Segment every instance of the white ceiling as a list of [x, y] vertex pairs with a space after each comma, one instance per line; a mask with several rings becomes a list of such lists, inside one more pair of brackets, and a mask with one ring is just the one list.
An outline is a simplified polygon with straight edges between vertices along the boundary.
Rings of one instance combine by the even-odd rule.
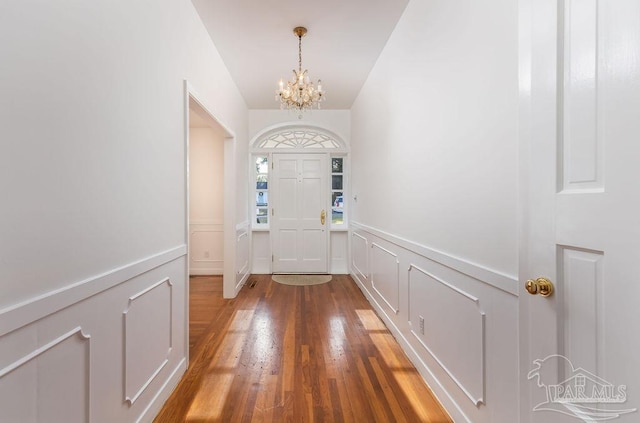
[[292, 33], [295, 26], [305, 26], [309, 33], [302, 39], [303, 69], [308, 69], [312, 80], [322, 79], [322, 85], [328, 96], [322, 104], [322, 109], [349, 109], [383, 48], [406, 6], [407, 0], [192, 0], [211, 37], [250, 109], [276, 109], [280, 106], [275, 100], [275, 92], [279, 78], [290, 79], [294, 68], [298, 66], [298, 38]]

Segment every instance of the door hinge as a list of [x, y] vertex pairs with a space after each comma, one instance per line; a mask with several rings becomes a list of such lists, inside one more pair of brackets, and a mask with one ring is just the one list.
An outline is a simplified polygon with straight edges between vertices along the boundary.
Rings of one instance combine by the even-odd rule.
[[274, 168], [274, 163], [272, 160], [272, 171]]
[[274, 255], [272, 255], [272, 262], [274, 262]]
[[272, 216], [274, 216], [274, 212], [275, 214], [274, 209], [274, 208], [272, 208]]

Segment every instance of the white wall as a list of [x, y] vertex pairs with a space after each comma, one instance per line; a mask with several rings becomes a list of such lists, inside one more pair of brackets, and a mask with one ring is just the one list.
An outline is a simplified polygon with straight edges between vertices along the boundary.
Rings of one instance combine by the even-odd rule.
[[189, 147], [190, 206], [189, 211], [190, 216], [189, 241], [189, 271], [191, 275], [223, 274], [224, 250], [224, 198], [223, 187], [224, 178], [224, 139], [211, 128], [190, 128], [189, 133], [190, 142]]
[[[351, 110], [352, 194], [359, 198], [352, 203], [351, 270], [363, 290], [402, 343], [407, 352], [456, 421], [490, 422], [517, 421], [517, 255], [517, 101], [518, 97], [517, 2], [505, 0], [411, 0]], [[424, 334], [419, 325], [420, 315], [425, 319]]]
[[[247, 108], [189, 0], [174, 0], [117, 2], [98, 0], [89, 2], [26, 1], [5, 3], [0, 14], [0, 39], [12, 41], [1, 43], [0, 99], [0, 190], [3, 196], [0, 220], [0, 392], [5, 400], [0, 407], [14, 421], [34, 421], [36, 409], [46, 421], [70, 421], [81, 415], [94, 422], [150, 420], [186, 366], [186, 275], [184, 118], [185, 106], [183, 79], [187, 79], [207, 108], [236, 135], [235, 170], [239, 192], [234, 221], [247, 221]], [[49, 365], [60, 354], [75, 357], [59, 367]], [[57, 408], [48, 398], [66, 407]]]
[[448, 0], [410, 3], [352, 109], [352, 159], [355, 164], [352, 181], [353, 193], [359, 196], [353, 211], [355, 220], [390, 232], [509, 275], [517, 273], [516, 207], [517, 193], [517, 114], [517, 54], [516, 3], [506, 0]]

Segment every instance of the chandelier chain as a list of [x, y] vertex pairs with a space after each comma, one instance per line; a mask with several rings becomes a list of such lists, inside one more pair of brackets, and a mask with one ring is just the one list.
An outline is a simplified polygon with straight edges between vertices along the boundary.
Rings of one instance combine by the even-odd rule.
[[299, 40], [299, 72], [303, 71], [302, 70], [302, 55], [301, 42], [302, 36], [300, 35], [298, 36]]

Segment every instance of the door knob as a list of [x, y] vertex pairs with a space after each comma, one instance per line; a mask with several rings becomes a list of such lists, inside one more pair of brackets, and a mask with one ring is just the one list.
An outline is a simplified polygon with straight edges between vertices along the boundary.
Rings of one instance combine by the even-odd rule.
[[536, 295], [538, 294], [544, 297], [548, 297], [552, 295], [554, 291], [554, 287], [552, 282], [548, 278], [540, 277], [534, 280], [530, 279], [525, 283], [525, 287], [528, 293], [532, 295]]
[[326, 213], [324, 209], [321, 212], [320, 217], [321, 225], [324, 225], [325, 223]]

